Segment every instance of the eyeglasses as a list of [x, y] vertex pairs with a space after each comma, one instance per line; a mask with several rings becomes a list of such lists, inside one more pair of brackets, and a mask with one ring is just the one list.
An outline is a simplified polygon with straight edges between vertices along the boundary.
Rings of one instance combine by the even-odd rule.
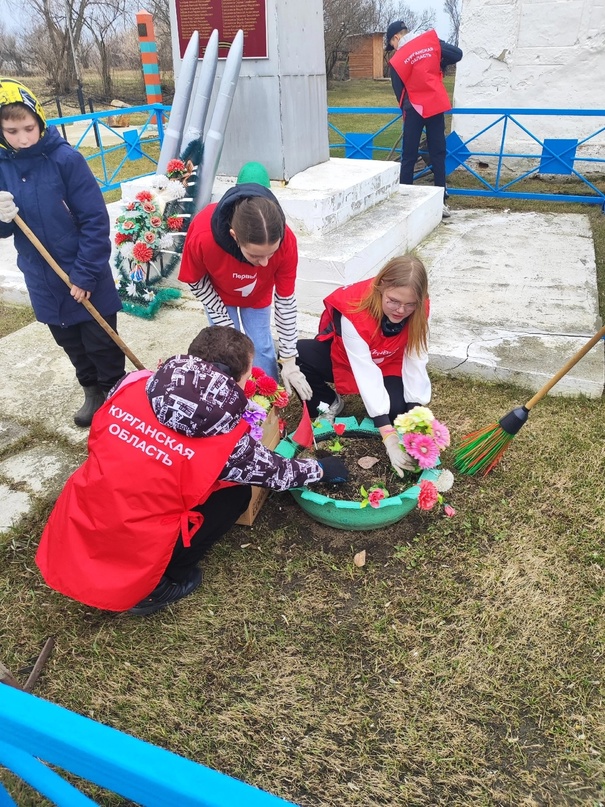
[[405, 311], [411, 311], [415, 310], [418, 304], [417, 302], [409, 303], [401, 303], [386, 296], [385, 297], [384, 301], [387, 308], [392, 311], [404, 310]]

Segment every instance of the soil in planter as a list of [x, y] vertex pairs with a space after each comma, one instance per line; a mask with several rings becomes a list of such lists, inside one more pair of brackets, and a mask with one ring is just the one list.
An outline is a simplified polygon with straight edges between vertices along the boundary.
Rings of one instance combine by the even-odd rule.
[[[382, 443], [378, 437], [371, 436], [365, 437], [361, 436], [349, 437], [345, 434], [339, 439], [343, 449], [338, 453], [328, 450], [327, 446], [334, 438], [318, 442], [317, 452], [313, 449], [305, 450], [296, 456], [299, 458], [312, 457], [319, 460], [323, 457], [332, 456], [339, 457], [345, 464], [349, 471], [349, 481], [343, 484], [314, 484], [311, 489], [315, 492], [338, 500], [361, 501], [360, 486], [368, 490], [375, 485], [384, 485], [391, 496], [395, 496], [417, 482], [419, 474], [404, 472], [404, 477], [400, 478], [394, 471], [391, 466]], [[367, 456], [377, 458], [378, 462], [369, 469], [364, 469], [358, 464], [358, 460]]]

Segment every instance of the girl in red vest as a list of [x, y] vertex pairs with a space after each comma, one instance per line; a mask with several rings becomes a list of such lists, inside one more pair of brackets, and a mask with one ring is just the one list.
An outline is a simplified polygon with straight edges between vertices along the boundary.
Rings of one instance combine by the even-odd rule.
[[[312, 389], [308, 406], [311, 417], [317, 416], [320, 401], [329, 405], [327, 416], [331, 420], [343, 410], [344, 404], [341, 395], [359, 393], [367, 411], [382, 436], [389, 459], [401, 477], [405, 468], [413, 468], [406, 452], [402, 452], [392, 423], [396, 416], [419, 404], [427, 405], [431, 397], [431, 384], [426, 368], [428, 357], [428, 317], [429, 311], [428, 282], [425, 267], [417, 257], [408, 255], [391, 259], [376, 277], [337, 289], [324, 300], [325, 310], [321, 318], [318, 335], [312, 340], [298, 340], [299, 363]], [[336, 391], [328, 384], [334, 383]]]

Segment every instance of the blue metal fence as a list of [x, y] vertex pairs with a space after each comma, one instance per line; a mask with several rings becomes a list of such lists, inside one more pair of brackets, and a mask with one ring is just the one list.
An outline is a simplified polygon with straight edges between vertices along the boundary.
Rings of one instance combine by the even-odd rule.
[[[470, 115], [482, 118], [486, 123], [464, 140], [453, 130], [447, 137], [446, 171], [448, 175], [448, 193], [453, 196], [480, 196], [505, 199], [527, 199], [598, 204], [605, 210], [605, 187], [603, 181], [605, 170], [605, 144], [602, 136], [605, 131], [605, 110], [546, 109], [454, 108], [448, 115]], [[401, 130], [401, 115], [398, 107], [328, 107], [328, 116], [359, 115], [388, 115], [392, 117], [374, 132], [366, 134], [344, 132], [329, 119], [329, 129], [340, 138], [330, 144], [331, 151], [344, 148], [345, 157], [362, 159], [385, 156], [385, 152], [398, 159], [402, 149], [377, 144], [375, 139], [395, 125], [392, 142], [396, 142]], [[527, 119], [536, 118], [543, 119], [555, 116], [559, 122], [564, 118], [601, 119], [593, 131], [576, 138], [548, 138], [532, 132]], [[555, 175], [571, 177], [579, 182], [588, 193], [532, 192], [515, 188], [530, 176]], [[530, 145], [527, 151], [520, 152], [510, 144], [513, 130], [521, 134]], [[456, 183], [462, 172], [473, 178], [476, 187], [462, 187]], [[481, 138], [489, 132], [490, 142], [496, 140], [500, 147], [486, 151], [481, 145]], [[583, 155], [579, 149], [586, 149], [588, 143], [604, 156]], [[583, 167], [590, 167], [594, 176], [599, 175], [600, 188], [587, 174]], [[415, 179], [424, 176], [430, 169], [426, 167], [416, 174]], [[481, 163], [490, 171], [481, 171]]]
[[[294, 807], [291, 803], [228, 776], [19, 690], [0, 683], [0, 765], [10, 770], [59, 807], [88, 807], [97, 804], [62, 777], [61, 772], [68, 772], [145, 807], [232, 807], [239, 804], [248, 807]], [[6, 788], [0, 783], [0, 807], [18, 807]], [[57, 773], [50, 765], [62, 769]]]
[[[155, 173], [163, 136], [165, 119], [171, 109], [167, 106], [155, 104], [49, 119], [48, 123], [60, 128], [64, 137], [79, 151], [85, 150], [85, 156], [103, 192], [117, 189], [125, 178], [132, 179]], [[140, 173], [134, 174], [129, 171], [126, 178], [124, 170], [126, 163], [141, 159]], [[118, 127], [109, 120], [119, 118], [127, 125]]]

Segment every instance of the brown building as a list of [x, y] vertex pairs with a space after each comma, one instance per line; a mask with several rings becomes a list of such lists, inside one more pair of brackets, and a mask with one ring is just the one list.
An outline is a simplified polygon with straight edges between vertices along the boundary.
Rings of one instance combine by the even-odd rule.
[[350, 35], [348, 39], [349, 53], [349, 79], [384, 79], [386, 65], [384, 49], [384, 31], [371, 34]]

